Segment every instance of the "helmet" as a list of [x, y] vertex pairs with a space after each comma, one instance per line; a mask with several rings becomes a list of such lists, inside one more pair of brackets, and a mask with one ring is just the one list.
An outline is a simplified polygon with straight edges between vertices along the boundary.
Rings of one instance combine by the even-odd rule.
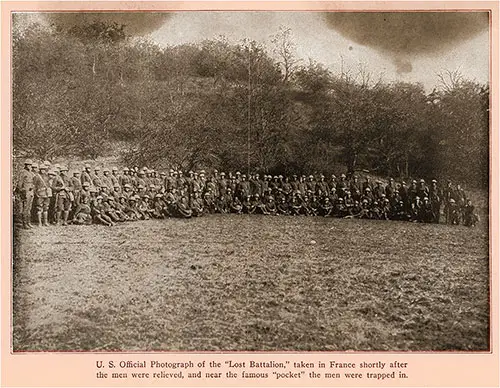
[[24, 164], [27, 165], [33, 165], [33, 161], [30, 159], [26, 159]]

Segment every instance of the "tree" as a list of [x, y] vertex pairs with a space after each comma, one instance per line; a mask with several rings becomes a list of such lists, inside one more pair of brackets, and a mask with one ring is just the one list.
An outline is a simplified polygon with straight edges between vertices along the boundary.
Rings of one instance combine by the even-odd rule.
[[274, 45], [273, 52], [277, 57], [277, 62], [283, 74], [283, 82], [286, 83], [291, 79], [298, 68], [301, 61], [295, 57], [296, 46], [294, 43], [291, 29], [281, 25], [278, 33], [271, 37], [271, 43]]

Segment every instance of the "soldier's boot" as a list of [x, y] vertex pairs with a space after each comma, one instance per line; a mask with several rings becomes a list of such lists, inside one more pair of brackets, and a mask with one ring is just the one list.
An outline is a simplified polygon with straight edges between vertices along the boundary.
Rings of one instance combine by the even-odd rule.
[[44, 226], [49, 226], [48, 221], [48, 211], [44, 211], [42, 215], [43, 215], [42, 220], [43, 227]]
[[60, 225], [62, 211], [57, 211], [55, 214], [55, 225]]
[[29, 215], [23, 215], [23, 228], [26, 229], [31, 229], [31, 227], [29, 219]]
[[37, 223], [40, 228], [42, 225], [42, 212], [40, 211], [41, 212], [37, 212]]
[[68, 224], [69, 211], [64, 211], [63, 214], [63, 221], [62, 225], [67, 226]]
[[27, 228], [27, 229], [31, 229], [34, 227], [31, 224], [31, 216], [30, 214], [26, 214], [25, 217], [25, 221]]

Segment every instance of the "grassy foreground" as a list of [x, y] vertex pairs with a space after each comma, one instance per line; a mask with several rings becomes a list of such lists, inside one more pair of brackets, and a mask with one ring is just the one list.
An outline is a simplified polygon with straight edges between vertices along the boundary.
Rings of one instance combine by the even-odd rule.
[[170, 219], [121, 224], [115, 227], [91, 226], [48, 227], [16, 231], [14, 267], [14, 350], [309, 350], [487, 350], [489, 346], [489, 278], [488, 231], [483, 221], [479, 228], [471, 229], [462, 226], [430, 225], [381, 221], [347, 220], [299, 217], [231, 216], [214, 215], [192, 220]]

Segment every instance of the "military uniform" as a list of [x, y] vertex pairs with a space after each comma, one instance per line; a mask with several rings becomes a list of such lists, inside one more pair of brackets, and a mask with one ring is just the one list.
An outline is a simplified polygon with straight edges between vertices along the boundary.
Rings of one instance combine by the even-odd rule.
[[16, 187], [16, 190], [19, 196], [19, 213], [21, 214], [23, 227], [28, 229], [32, 227], [31, 224], [31, 214], [34, 196], [34, 182], [35, 174], [31, 170], [32, 164], [33, 164], [31, 160], [27, 160], [25, 163], [25, 168], [22, 172]]
[[68, 168], [61, 168], [61, 174], [57, 180], [58, 185], [56, 195], [56, 225], [62, 217], [62, 224], [67, 226], [70, 211], [72, 207], [72, 203], [74, 199], [74, 195], [72, 191], [71, 184], [71, 180], [66, 174]]
[[[52, 197], [52, 193], [49, 181], [49, 177], [46, 172], [41, 172], [35, 174], [33, 182], [34, 182], [36, 212], [38, 226], [48, 226], [48, 211], [50, 203], [50, 198]], [[46, 170], [46, 166], [42, 168]]]

